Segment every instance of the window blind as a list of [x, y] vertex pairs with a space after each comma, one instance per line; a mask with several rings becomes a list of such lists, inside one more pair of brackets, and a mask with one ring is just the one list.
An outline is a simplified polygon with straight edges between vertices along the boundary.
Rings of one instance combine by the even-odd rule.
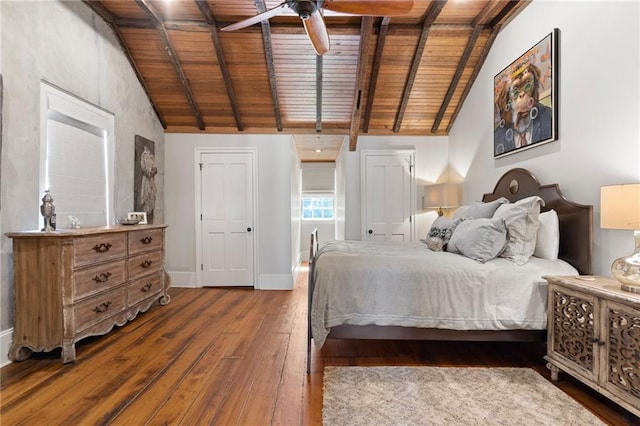
[[301, 189], [303, 193], [333, 193], [335, 190], [335, 163], [302, 163], [301, 168]]

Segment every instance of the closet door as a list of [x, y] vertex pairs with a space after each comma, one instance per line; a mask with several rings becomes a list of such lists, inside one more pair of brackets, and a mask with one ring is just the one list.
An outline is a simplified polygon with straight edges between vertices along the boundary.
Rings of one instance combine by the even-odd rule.
[[414, 239], [415, 190], [415, 183], [413, 167], [414, 161], [414, 151], [400, 150], [362, 150], [361, 162], [362, 184], [361, 188], [363, 219], [362, 240], [392, 241], [410, 241]]
[[254, 155], [249, 152], [212, 152], [201, 154], [200, 160], [201, 188], [200, 200], [201, 210], [202, 234], [200, 240], [202, 245], [201, 284], [205, 286], [254, 286], [254, 280], [254, 191], [253, 187], [254, 165]]

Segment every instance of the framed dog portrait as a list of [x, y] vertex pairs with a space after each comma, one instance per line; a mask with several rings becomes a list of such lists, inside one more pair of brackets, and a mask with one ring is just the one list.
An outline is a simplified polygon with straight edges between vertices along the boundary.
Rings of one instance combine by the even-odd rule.
[[494, 158], [500, 157], [557, 140], [558, 135], [558, 50], [559, 30], [555, 29], [515, 60], [494, 77]]
[[129, 212], [127, 215], [127, 219], [132, 220], [139, 220], [138, 224], [148, 224], [146, 212]]

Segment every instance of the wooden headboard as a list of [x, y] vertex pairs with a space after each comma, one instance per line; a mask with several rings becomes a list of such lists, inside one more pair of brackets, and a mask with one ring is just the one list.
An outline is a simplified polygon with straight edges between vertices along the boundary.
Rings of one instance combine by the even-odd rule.
[[565, 198], [557, 184], [541, 185], [533, 174], [527, 170], [521, 168], [517, 168], [508, 171], [499, 179], [492, 193], [484, 194], [482, 200], [486, 202], [504, 197], [513, 202], [531, 196], [539, 196], [544, 200], [545, 204], [541, 211], [554, 210], [558, 213], [560, 232], [559, 258], [571, 264], [583, 275], [592, 275], [593, 220], [593, 206], [579, 204], [569, 201]]

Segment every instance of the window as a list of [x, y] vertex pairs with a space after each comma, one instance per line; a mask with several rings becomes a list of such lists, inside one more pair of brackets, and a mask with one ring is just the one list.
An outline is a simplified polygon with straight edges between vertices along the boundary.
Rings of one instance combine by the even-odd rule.
[[321, 196], [323, 197], [302, 197], [302, 220], [334, 220], [334, 197]]
[[97, 226], [111, 224], [114, 216], [114, 193], [113, 189], [114, 169], [114, 115], [100, 108], [43, 81], [40, 86], [41, 104], [40, 190], [38, 196], [38, 202], [42, 198], [44, 191], [48, 189], [54, 200], [59, 227], [66, 227], [67, 219], [70, 215], [77, 217], [83, 226]]
[[301, 182], [302, 220], [334, 220], [335, 180], [335, 163], [303, 163], [301, 166]]

